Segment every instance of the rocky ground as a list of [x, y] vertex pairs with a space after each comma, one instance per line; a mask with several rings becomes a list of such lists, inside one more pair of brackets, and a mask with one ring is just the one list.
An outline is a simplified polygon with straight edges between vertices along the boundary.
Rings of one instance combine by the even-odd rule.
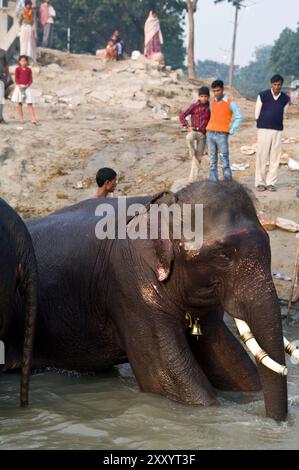
[[[150, 194], [161, 190], [179, 187], [188, 175], [190, 163], [185, 143], [185, 135], [181, 131], [177, 117], [180, 110], [195, 99], [197, 89], [202, 81], [191, 83], [185, 78], [180, 70], [174, 71], [149, 62], [142, 57], [136, 61], [128, 60], [110, 64], [93, 56], [69, 55], [60, 52], [40, 50], [40, 67], [34, 69], [34, 83], [33, 88], [40, 125], [36, 128], [28, 121], [22, 125], [17, 121], [15, 106], [8, 101], [4, 111], [9, 125], [0, 127], [0, 194], [26, 218], [44, 214], [93, 196], [96, 190], [94, 179], [97, 169], [103, 166], [113, 167], [120, 177], [116, 195]], [[299, 187], [299, 171], [290, 171], [287, 165], [282, 165], [277, 193], [256, 193], [258, 207], [272, 217], [285, 217], [299, 223], [299, 199], [295, 199], [295, 189]], [[254, 103], [239, 96], [235, 90], [228, 90], [228, 94], [236, 98], [245, 117], [241, 130], [230, 141], [232, 163], [247, 163], [250, 167], [244, 171], [235, 171], [233, 176], [253, 190], [255, 155], [245, 155], [240, 150], [242, 146], [251, 146], [257, 141], [254, 117]], [[299, 242], [295, 234], [277, 229], [270, 233], [273, 257], [273, 271], [292, 276], [296, 246]], [[284, 153], [299, 161], [299, 131], [298, 124], [299, 108], [295, 106], [290, 109], [284, 135], [288, 143], [283, 144]], [[287, 281], [276, 281], [280, 297], [288, 298], [291, 283]], [[207, 176], [208, 160], [206, 156], [203, 166], [202, 177]], [[287, 163], [286, 155], [283, 160]]]

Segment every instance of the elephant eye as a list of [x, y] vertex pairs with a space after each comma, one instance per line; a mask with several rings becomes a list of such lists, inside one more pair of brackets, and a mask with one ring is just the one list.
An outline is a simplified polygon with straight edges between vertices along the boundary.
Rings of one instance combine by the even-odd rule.
[[229, 260], [231, 259], [229, 255], [226, 253], [221, 253], [220, 256], [221, 258]]
[[224, 260], [231, 261], [233, 257], [234, 252], [233, 254], [232, 250], [223, 250], [223, 248], [219, 254], [219, 257]]

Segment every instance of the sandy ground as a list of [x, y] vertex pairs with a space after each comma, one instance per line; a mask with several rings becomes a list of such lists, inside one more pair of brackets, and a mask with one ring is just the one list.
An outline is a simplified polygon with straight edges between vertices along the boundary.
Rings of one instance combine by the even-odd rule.
[[[40, 124], [37, 128], [28, 121], [24, 124], [17, 122], [15, 106], [8, 101], [4, 111], [9, 126], [0, 126], [0, 195], [26, 218], [44, 214], [93, 196], [96, 190], [94, 179], [97, 169], [103, 166], [113, 167], [119, 175], [119, 183], [115, 195], [151, 194], [164, 189], [169, 189], [179, 180], [188, 176], [190, 165], [185, 139], [177, 119], [178, 111], [195, 99], [197, 86], [202, 82], [191, 84], [179, 73], [170, 71], [164, 72], [142, 60], [138, 62], [128, 61], [107, 64], [91, 56], [78, 56], [53, 53], [42, 55], [43, 63], [58, 62], [34, 70], [34, 87]], [[277, 193], [256, 193], [258, 207], [273, 217], [290, 218], [299, 224], [299, 199], [295, 199], [295, 191], [299, 186], [299, 171], [290, 171], [284, 164], [281, 168]], [[240, 150], [241, 145], [250, 145], [256, 143], [256, 133], [254, 117], [254, 103], [238, 96], [232, 89], [228, 94], [236, 97], [245, 118], [242, 128], [230, 141], [231, 163], [249, 163], [250, 167], [246, 171], [233, 173], [235, 178], [253, 189], [255, 157], [243, 155]], [[270, 232], [273, 262], [272, 271], [292, 276], [295, 251], [299, 240], [294, 234], [280, 230]], [[286, 122], [284, 137], [294, 137], [298, 142], [283, 145], [284, 152], [299, 161], [299, 146], [298, 107], [293, 107]], [[277, 281], [279, 296], [288, 299], [291, 282]], [[206, 155], [202, 170], [202, 178], [206, 177], [208, 170], [208, 159]]]

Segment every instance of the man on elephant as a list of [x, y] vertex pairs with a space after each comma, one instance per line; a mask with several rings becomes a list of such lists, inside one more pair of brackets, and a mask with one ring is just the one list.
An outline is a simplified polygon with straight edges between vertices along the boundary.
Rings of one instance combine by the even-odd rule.
[[103, 197], [107, 197], [109, 193], [113, 193], [115, 191], [117, 184], [117, 174], [114, 170], [110, 168], [105, 167], [100, 169], [99, 169], [96, 175], [96, 180], [98, 187], [98, 189], [96, 195], [97, 198]]

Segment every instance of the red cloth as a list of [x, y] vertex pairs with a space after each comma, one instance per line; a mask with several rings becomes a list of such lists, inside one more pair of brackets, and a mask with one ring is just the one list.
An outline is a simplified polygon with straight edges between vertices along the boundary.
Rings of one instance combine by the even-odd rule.
[[23, 85], [30, 86], [32, 83], [32, 72], [31, 68], [27, 67], [26, 68], [18, 67], [15, 70], [15, 83], [18, 85]]
[[197, 101], [185, 110], [180, 113], [179, 117], [181, 124], [185, 127], [190, 127], [186, 119], [189, 116], [191, 116], [191, 126], [192, 128], [200, 131], [201, 133], [206, 134], [206, 130], [208, 123], [210, 119], [210, 112], [209, 103], [204, 105]]

